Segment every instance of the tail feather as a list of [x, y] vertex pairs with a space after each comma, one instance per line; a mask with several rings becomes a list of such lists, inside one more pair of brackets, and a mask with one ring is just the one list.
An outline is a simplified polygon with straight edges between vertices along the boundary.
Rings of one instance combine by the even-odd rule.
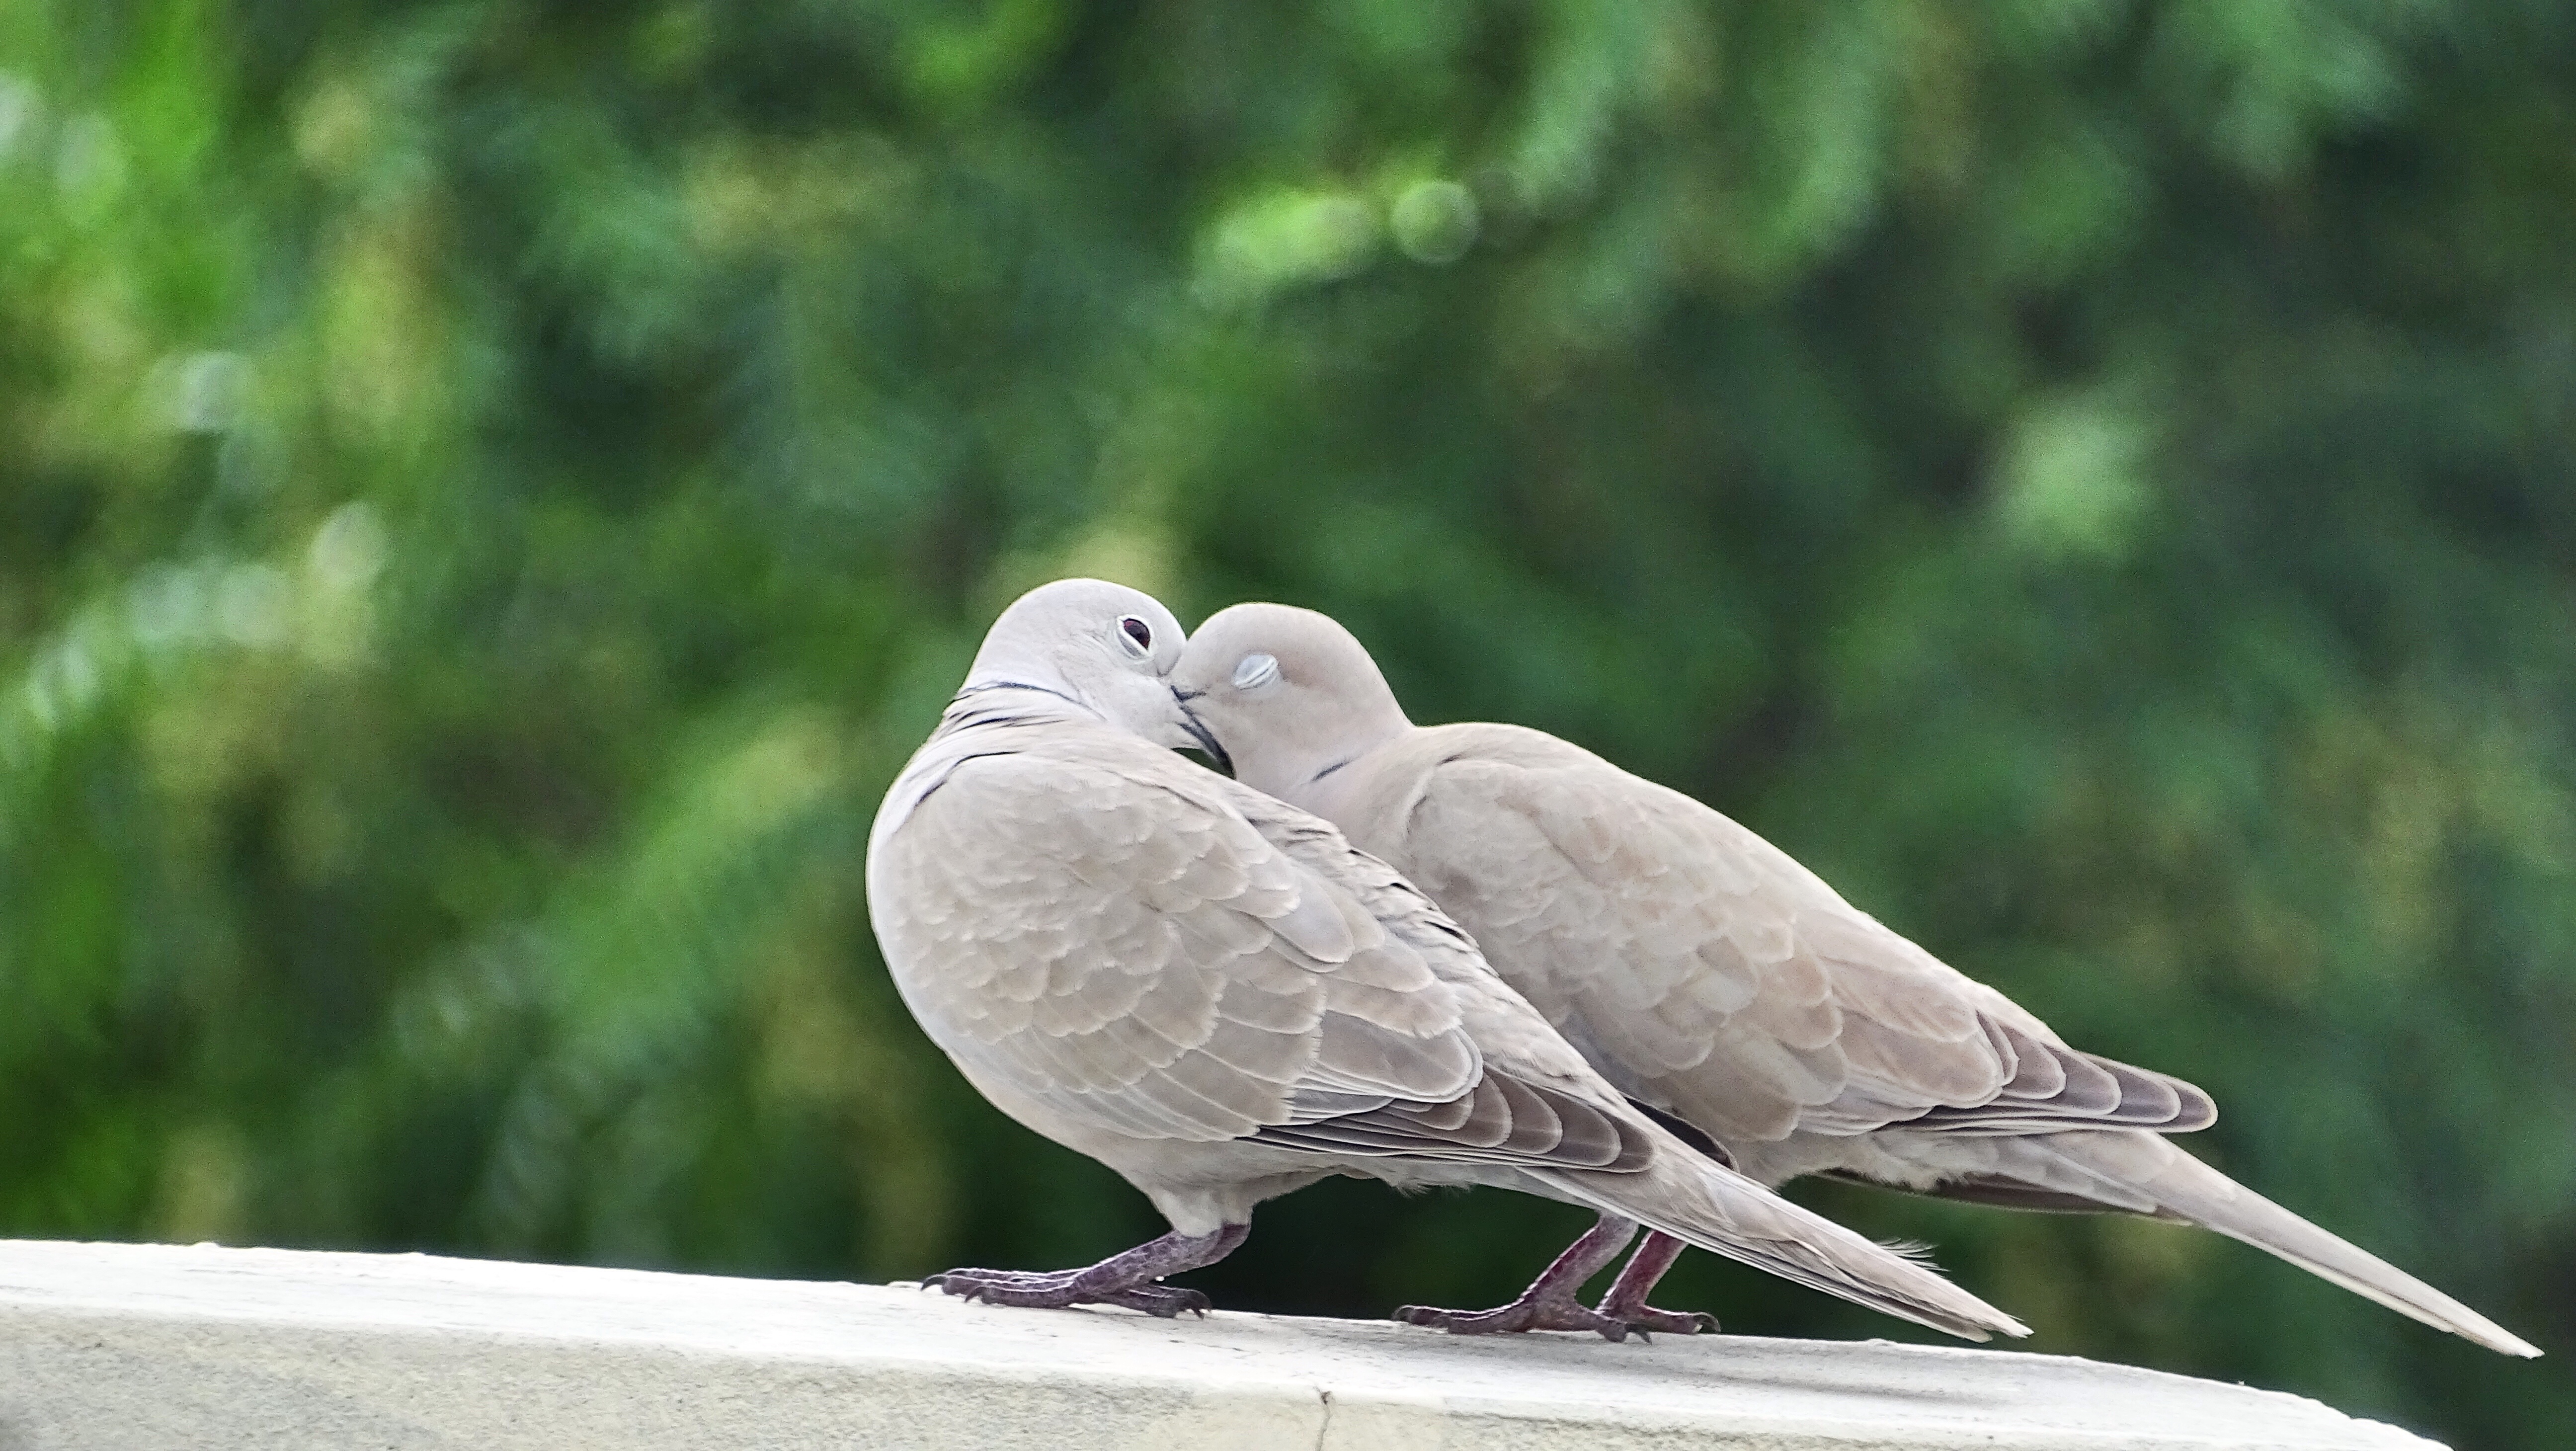
[[1943, 1332], [1982, 1342], [1996, 1333], [2018, 1337], [2030, 1333], [2022, 1323], [1957, 1286], [1919, 1260], [1920, 1250], [1882, 1245], [1776, 1196], [1756, 1182], [1670, 1139], [1644, 1172], [1622, 1173], [1570, 1170], [1528, 1170], [1558, 1192], [1593, 1208], [1638, 1221], [1702, 1249], [1721, 1254], [1795, 1282]]
[[2344, 1288], [2422, 1322], [2510, 1356], [2538, 1357], [2541, 1351], [2455, 1299], [2253, 1192], [2157, 1135], [2145, 1133], [2089, 1132], [2047, 1135], [2021, 1141], [2077, 1169], [2152, 1200], [2156, 1217], [2188, 1221], [2260, 1248]]

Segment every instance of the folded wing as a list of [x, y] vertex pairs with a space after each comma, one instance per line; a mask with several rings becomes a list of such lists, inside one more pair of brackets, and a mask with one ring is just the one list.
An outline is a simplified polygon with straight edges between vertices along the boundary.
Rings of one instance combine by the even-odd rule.
[[1382, 865], [1353, 852], [1330, 827], [1296, 812], [1274, 844], [1224, 794], [1241, 789], [1152, 748], [1108, 741], [1079, 749], [979, 757], [956, 768], [889, 846], [885, 869], [906, 914], [888, 930], [919, 936], [939, 971], [914, 973], [900, 984], [950, 1053], [1096, 1128], [1140, 1138], [1259, 1141], [1323, 1152], [1605, 1169], [1636, 1168], [1650, 1151], [1638, 1125], [1550, 1085], [1491, 1071], [1463, 1021], [1458, 976], [1489, 973], [1457, 927]]
[[2133, 1127], [2175, 1132], [2207, 1126], [2216, 1114], [2209, 1098], [2189, 1083], [2070, 1049], [2035, 1017], [1868, 917], [1774, 846], [1703, 804], [1643, 781], [1567, 744], [1515, 731], [1502, 748], [1462, 754], [1429, 770], [1403, 821], [1400, 863], [1473, 928], [1491, 960], [1624, 1091], [1735, 1143], [1775, 1141], [1794, 1133], [1857, 1134], [1904, 1122], [1968, 1133], [2028, 1133], [2070, 1128]]

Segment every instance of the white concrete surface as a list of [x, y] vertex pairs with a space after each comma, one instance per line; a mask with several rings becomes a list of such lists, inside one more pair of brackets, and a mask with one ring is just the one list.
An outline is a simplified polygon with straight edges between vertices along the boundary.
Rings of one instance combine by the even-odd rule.
[[2294, 1397], [2073, 1359], [1979, 1350], [1718, 1337], [1621, 1344], [1563, 1334], [1469, 1341], [1384, 1322], [1287, 1319], [1231, 1313], [1173, 1323], [1114, 1311], [1034, 1311], [967, 1305], [907, 1288], [749, 1280], [437, 1258], [192, 1247], [0, 1242], [0, 1451], [199, 1451], [203, 1448], [598, 1448], [603, 1451], [728, 1448], [1063, 1448], [1067, 1451], [1363, 1451], [1736, 1448], [1740, 1451], [2165, 1451], [2252, 1448], [2423, 1451], [2433, 1443]]

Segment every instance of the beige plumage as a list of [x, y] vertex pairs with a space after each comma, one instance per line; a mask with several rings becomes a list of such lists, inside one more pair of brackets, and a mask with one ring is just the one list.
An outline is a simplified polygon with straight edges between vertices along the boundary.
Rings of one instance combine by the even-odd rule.
[[[2035, 1016], [1852, 907], [1814, 874], [1726, 816], [1541, 732], [1495, 724], [1412, 727], [1362, 645], [1325, 615], [1251, 603], [1212, 616], [1189, 645], [1172, 681], [1250, 785], [1329, 819], [1432, 896], [1473, 935], [1490, 962], [1620, 1091], [1707, 1134], [1736, 1168], [1766, 1185], [1820, 1172], [1958, 1198], [2031, 1208], [2117, 1210], [2203, 1225], [2246, 1241], [2415, 1318], [2511, 1355], [2539, 1352], [2466, 1306], [2232, 1182], [2164, 1137], [2212, 1123], [2214, 1105], [2191, 1084], [2073, 1050]], [[1639, 1307], [1673, 1250], [1650, 1241], [1603, 1307], [1643, 1323], [1682, 1326]]]
[[[1582, 1203], [1612, 1218], [1565, 1273], [1591, 1273], [1623, 1247], [1638, 1222], [1808, 1284], [1974, 1339], [2022, 1328], [1926, 1268], [1793, 1206], [1700, 1155], [1634, 1109], [1488, 967], [1461, 930], [1385, 864], [1354, 850], [1330, 824], [1188, 762], [1163, 747], [1199, 739], [1164, 678], [1182, 646], [1180, 627], [1148, 596], [1097, 581], [1061, 581], [1032, 592], [1002, 614], [943, 722], [891, 788], [872, 831], [866, 880], [873, 922], [895, 983], [925, 1030], [988, 1099], [1030, 1128], [1107, 1163], [1150, 1197], [1174, 1232], [1093, 1267], [1050, 1274], [958, 1269], [932, 1280], [952, 1293], [1016, 1304], [1116, 1303], [1168, 1315], [1206, 1302], [1159, 1279], [1217, 1259], [1241, 1241], [1256, 1203], [1337, 1172], [1371, 1175], [1403, 1185], [1488, 1183]], [[1627, 1328], [1574, 1304], [1570, 1288], [1525, 1321], [1622, 1335]]]

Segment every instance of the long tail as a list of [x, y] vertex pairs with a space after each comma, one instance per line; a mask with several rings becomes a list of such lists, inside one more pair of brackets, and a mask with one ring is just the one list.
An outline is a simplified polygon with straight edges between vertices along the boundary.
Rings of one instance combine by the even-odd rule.
[[1705, 1250], [1733, 1258], [1790, 1280], [1959, 1337], [1985, 1342], [1994, 1332], [2017, 1337], [2030, 1333], [2022, 1323], [1954, 1285], [1932, 1268], [1797, 1206], [1658, 1130], [1658, 1151], [1646, 1171], [1631, 1173], [1536, 1169], [1525, 1171], [1562, 1194], [1596, 1209], [1638, 1221]]
[[[2334, 1283], [2424, 1323], [2508, 1355], [2537, 1358], [2542, 1351], [2457, 1300], [2245, 1188], [2157, 1134], [2127, 1131], [2064, 1133], [2013, 1139], [1999, 1166], [2013, 1178], [2117, 1207], [2203, 1226], [2262, 1249]], [[2024, 1163], [2037, 1155], [2054, 1163]]]

